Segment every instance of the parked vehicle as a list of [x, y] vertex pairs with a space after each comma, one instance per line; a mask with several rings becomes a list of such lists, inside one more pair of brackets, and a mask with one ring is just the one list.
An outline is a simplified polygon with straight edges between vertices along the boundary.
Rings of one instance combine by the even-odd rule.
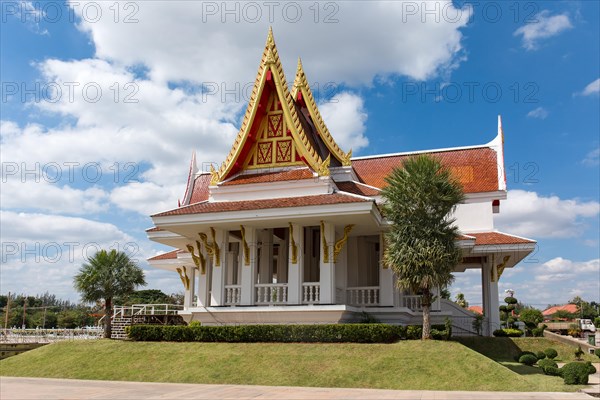
[[576, 319], [571, 321], [545, 322], [539, 324], [539, 326], [546, 325], [546, 330], [554, 332], [558, 332], [562, 334], [567, 334], [568, 330], [572, 329], [572, 325], [577, 325], [582, 332], [587, 332], [596, 333], [596, 327], [590, 319]]

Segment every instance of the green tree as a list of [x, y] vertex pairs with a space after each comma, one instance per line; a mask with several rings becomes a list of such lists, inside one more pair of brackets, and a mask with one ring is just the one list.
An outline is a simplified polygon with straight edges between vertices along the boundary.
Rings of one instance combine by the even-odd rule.
[[398, 287], [405, 289], [409, 288], [415, 293], [420, 293], [422, 297], [423, 319], [422, 339], [430, 339], [430, 308], [434, 298], [432, 291], [436, 288], [445, 287], [453, 281], [452, 271], [461, 259], [461, 251], [456, 245], [455, 241], [458, 230], [451, 215], [464, 197], [460, 183], [452, 177], [450, 171], [437, 159], [427, 155], [420, 155], [406, 160], [401, 167], [394, 169], [386, 179], [387, 184], [382, 193], [385, 199], [384, 212], [386, 219], [392, 223], [385, 237], [386, 243], [384, 262], [391, 267], [396, 274]]
[[143, 270], [138, 266], [124, 253], [114, 249], [109, 252], [105, 250], [101, 250], [88, 260], [88, 262], [83, 264], [78, 273], [74, 278], [74, 286], [80, 293], [84, 302], [93, 302], [104, 300], [105, 317], [104, 318], [104, 332], [105, 338], [111, 338], [111, 327], [112, 305], [113, 298], [117, 296], [125, 296], [135, 290], [137, 286], [142, 286], [146, 284]]
[[455, 298], [455, 303], [457, 304], [463, 308], [468, 308], [469, 304], [466, 300], [464, 294], [462, 293], [458, 293]]
[[525, 308], [520, 311], [519, 316], [519, 320], [525, 323], [527, 330], [529, 335], [531, 335], [533, 329], [537, 328], [539, 323], [543, 322], [544, 318], [542, 313], [540, 310], [533, 308]]

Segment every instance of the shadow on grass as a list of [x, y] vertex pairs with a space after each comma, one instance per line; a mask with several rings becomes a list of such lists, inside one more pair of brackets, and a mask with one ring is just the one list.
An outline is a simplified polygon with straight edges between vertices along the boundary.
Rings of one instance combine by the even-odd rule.
[[516, 357], [522, 352], [522, 349], [518, 346], [510, 338], [494, 337], [462, 337], [453, 339], [465, 346], [497, 362], [514, 362]]
[[536, 367], [529, 366], [514, 362], [511, 363], [507, 362], [500, 362], [500, 364], [514, 372], [523, 375], [544, 375], [542, 370], [540, 368]]

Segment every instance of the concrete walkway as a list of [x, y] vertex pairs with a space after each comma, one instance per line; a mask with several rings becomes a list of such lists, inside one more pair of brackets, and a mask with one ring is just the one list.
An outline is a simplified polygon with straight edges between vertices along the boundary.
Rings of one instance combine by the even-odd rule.
[[295, 399], [325, 400], [338, 399], [405, 399], [440, 400], [444, 399], [465, 400], [469, 399], [501, 400], [508, 399], [531, 400], [568, 400], [573, 399], [592, 400], [593, 398], [583, 393], [517, 392], [412, 391], [361, 389], [252, 386], [246, 385], [213, 385], [158, 383], [102, 381], [58, 379], [0, 377], [0, 400], [17, 399], [124, 399], [266, 399], [288, 400]]

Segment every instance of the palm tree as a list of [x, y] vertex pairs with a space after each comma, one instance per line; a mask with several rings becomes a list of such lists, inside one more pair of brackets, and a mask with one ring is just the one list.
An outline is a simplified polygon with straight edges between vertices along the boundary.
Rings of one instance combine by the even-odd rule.
[[84, 302], [93, 302], [104, 300], [105, 304], [104, 333], [104, 338], [111, 338], [111, 332], [112, 301], [115, 296], [124, 296], [134, 291], [136, 287], [146, 285], [144, 274], [143, 270], [123, 252], [113, 249], [108, 252], [104, 250], [99, 251], [85, 263], [81, 267], [78, 274], [74, 278], [74, 284], [75, 288], [81, 295]]
[[430, 339], [430, 308], [434, 298], [432, 290], [449, 285], [453, 280], [452, 270], [461, 259], [461, 250], [454, 244], [458, 231], [451, 215], [464, 197], [461, 184], [451, 176], [450, 171], [437, 159], [427, 155], [420, 155], [406, 160], [401, 167], [394, 169], [386, 179], [387, 184], [382, 193], [385, 200], [384, 213], [391, 226], [385, 237], [386, 245], [384, 253], [384, 262], [393, 269], [397, 277], [397, 287], [404, 289], [410, 289], [415, 293], [422, 293], [423, 323], [422, 339]]

